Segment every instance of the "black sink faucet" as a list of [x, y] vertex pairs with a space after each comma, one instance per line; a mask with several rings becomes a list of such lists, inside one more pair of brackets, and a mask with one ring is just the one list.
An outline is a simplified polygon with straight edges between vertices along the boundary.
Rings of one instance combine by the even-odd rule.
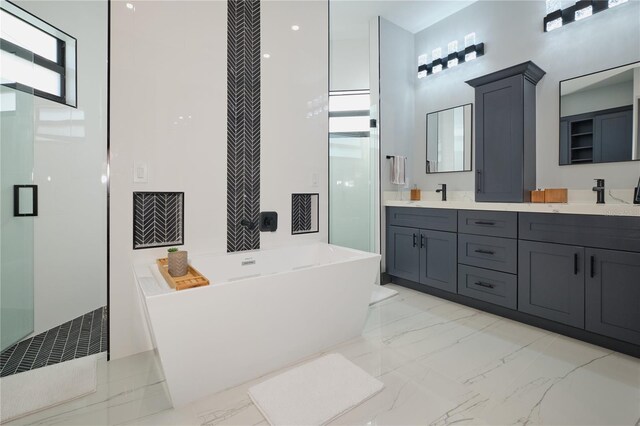
[[592, 190], [596, 192], [597, 192], [597, 204], [604, 204], [605, 202], [605, 180], [603, 179], [593, 179], [596, 181], [596, 185]]
[[447, 201], [447, 185], [445, 184], [438, 184], [441, 185], [441, 188], [436, 190], [436, 193], [442, 193], [442, 201]]

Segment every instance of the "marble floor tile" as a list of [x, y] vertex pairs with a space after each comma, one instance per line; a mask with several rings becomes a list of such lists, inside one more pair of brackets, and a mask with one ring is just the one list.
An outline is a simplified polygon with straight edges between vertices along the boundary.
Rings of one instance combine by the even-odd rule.
[[96, 393], [20, 419], [9, 424], [99, 425], [267, 425], [266, 421], [247, 395], [249, 387], [325, 353], [340, 353], [385, 384], [381, 392], [335, 420], [334, 425], [428, 425], [432, 426], [467, 425], [640, 425], [640, 360], [582, 342], [391, 284], [400, 294], [370, 308], [365, 329], [361, 337], [341, 344], [280, 370], [202, 399], [179, 409], [172, 407], [157, 354], [152, 351], [107, 363], [103, 358], [98, 365], [98, 389]]
[[327, 351], [327, 353], [340, 353], [355, 364], [374, 377], [379, 377], [411, 362], [411, 359], [396, 351], [377, 341], [366, 340], [361, 338], [356, 340], [339, 345]]
[[563, 424], [570, 425], [637, 424], [640, 420], [640, 360], [563, 336], [557, 336], [553, 343], [525, 370], [492, 394], [492, 398], [480, 414], [495, 424]]
[[438, 395], [435, 390], [430, 390], [418, 384], [408, 377], [398, 372], [389, 372], [377, 378], [384, 383], [385, 387], [382, 391], [349, 412], [336, 419], [332, 424], [341, 425], [369, 424], [374, 425], [399, 424], [416, 425], [428, 424], [436, 420], [440, 413], [445, 412], [454, 407], [454, 402]]
[[421, 302], [415, 302], [415, 297], [411, 294], [400, 292], [397, 296], [372, 306], [369, 309], [364, 331], [369, 332], [373, 330], [377, 330], [389, 324], [417, 315], [422, 314], [429, 309], [439, 305], [444, 305], [448, 302], [436, 298], [430, 299], [419, 299]]

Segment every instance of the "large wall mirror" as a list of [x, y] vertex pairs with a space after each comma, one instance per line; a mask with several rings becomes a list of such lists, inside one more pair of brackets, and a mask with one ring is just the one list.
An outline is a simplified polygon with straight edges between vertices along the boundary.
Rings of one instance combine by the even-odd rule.
[[640, 144], [638, 138], [640, 107], [640, 62], [635, 63], [582, 76], [560, 82], [560, 165], [584, 164], [640, 160]]
[[468, 104], [426, 114], [427, 153], [426, 166], [426, 173], [458, 172], [471, 170], [472, 130], [472, 104]]

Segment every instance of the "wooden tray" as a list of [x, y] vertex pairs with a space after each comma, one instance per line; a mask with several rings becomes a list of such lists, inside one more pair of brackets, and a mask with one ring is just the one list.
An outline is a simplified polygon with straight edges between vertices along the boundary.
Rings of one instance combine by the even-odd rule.
[[545, 199], [545, 191], [543, 190], [534, 190], [536, 191], [531, 191], [531, 202], [534, 203], [544, 203]]
[[188, 271], [186, 275], [178, 277], [171, 276], [168, 271], [168, 258], [161, 258], [156, 260], [159, 270], [169, 285], [177, 290], [181, 290], [203, 286], [209, 285], [210, 284], [209, 280], [198, 271], [190, 265], [188, 267]]
[[567, 203], [568, 199], [568, 190], [565, 188], [561, 188], [557, 189], [545, 189], [544, 193], [545, 203]]

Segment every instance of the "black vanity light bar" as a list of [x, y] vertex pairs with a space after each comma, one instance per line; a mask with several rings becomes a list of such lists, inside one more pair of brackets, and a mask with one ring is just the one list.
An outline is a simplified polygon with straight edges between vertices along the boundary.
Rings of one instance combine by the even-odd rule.
[[584, 19], [597, 13], [630, 1], [628, 0], [578, 0], [575, 4], [564, 9], [559, 9], [547, 14], [543, 20], [543, 28], [544, 32], [548, 32], [578, 20]]
[[[467, 47], [461, 51], [452, 53], [442, 58], [438, 58], [427, 64], [420, 64], [418, 67], [418, 78], [422, 78], [428, 75], [434, 74], [434, 68], [441, 66], [443, 71], [448, 68], [448, 62], [453, 60], [458, 59], [457, 65], [467, 62], [484, 55], [484, 43], [479, 43]], [[467, 55], [471, 55], [470, 59], [467, 60]]]

